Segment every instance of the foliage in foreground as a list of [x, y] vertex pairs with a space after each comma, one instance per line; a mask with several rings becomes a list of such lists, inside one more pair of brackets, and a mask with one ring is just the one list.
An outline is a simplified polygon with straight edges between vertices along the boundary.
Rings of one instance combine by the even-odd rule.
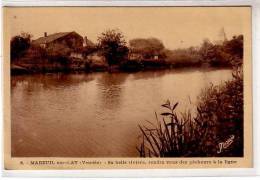
[[149, 126], [139, 126], [142, 134], [142, 141], [139, 147], [137, 147], [141, 157], [210, 157], [214, 156], [229, 157], [239, 157], [243, 156], [243, 83], [242, 72], [236, 71], [233, 75], [233, 79], [220, 86], [212, 86], [204, 91], [201, 95], [196, 114], [193, 116], [191, 112], [177, 114], [176, 109], [179, 103], [171, 104], [169, 100], [161, 106], [167, 111], [161, 113], [162, 119], [160, 121], [156, 113], [156, 123], [149, 122]]

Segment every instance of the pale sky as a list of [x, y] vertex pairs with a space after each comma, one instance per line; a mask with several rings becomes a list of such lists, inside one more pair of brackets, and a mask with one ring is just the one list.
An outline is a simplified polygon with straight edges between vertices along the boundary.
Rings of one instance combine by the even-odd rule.
[[4, 12], [5, 22], [9, 24], [10, 36], [18, 35], [22, 32], [27, 32], [33, 34], [33, 40], [43, 35], [45, 31], [49, 34], [61, 32], [75, 31], [84, 37], [86, 36], [95, 43], [99, 34], [108, 29], [118, 28], [122, 31], [127, 41], [134, 38], [144, 38], [155, 37], [161, 40], [164, 44], [166, 48], [173, 49], [200, 45], [205, 38], [215, 41], [220, 38], [219, 33], [223, 26], [229, 39], [234, 35], [243, 34], [247, 31], [251, 21], [251, 9], [248, 7], [42, 7], [38, 8], [32, 7], [8, 7]]

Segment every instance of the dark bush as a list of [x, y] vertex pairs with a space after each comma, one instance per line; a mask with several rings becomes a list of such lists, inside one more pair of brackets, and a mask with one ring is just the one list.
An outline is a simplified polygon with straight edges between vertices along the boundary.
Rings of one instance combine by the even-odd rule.
[[155, 60], [151, 59], [153, 60], [144, 60], [140, 62], [143, 64], [144, 68], [150, 68], [163, 67], [167, 65], [165, 64], [167, 64], [165, 60]]
[[18, 58], [22, 57], [28, 48], [30, 47], [31, 35], [26, 33], [23, 33], [20, 35], [12, 37], [11, 41], [10, 42], [11, 60], [13, 61], [17, 59]]
[[142, 69], [143, 68], [143, 64], [139, 61], [135, 60], [129, 60], [122, 62], [120, 65], [120, 69], [124, 71], [128, 71], [130, 72], [134, 71], [138, 71]]

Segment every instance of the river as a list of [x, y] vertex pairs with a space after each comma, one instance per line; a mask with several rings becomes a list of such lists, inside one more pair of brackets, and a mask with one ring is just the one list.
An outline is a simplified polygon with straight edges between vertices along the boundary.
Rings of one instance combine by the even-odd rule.
[[11, 77], [11, 134], [12, 156], [23, 157], [139, 157], [136, 147], [139, 141], [140, 130], [138, 128], [138, 124], [147, 124], [147, 121], [155, 121], [155, 110], [159, 114], [162, 110], [161, 106], [168, 98], [172, 102], [179, 102], [177, 111], [183, 112], [189, 109], [193, 109], [197, 102], [197, 98], [201, 91], [212, 84], [216, 85], [232, 78], [231, 70], [224, 69], [212, 70], [207, 70], [190, 69], [186, 70], [169, 70], [149, 71], [133, 73], [114, 73], [110, 74], [105, 72], [84, 74], [59, 74], [23, 75]]

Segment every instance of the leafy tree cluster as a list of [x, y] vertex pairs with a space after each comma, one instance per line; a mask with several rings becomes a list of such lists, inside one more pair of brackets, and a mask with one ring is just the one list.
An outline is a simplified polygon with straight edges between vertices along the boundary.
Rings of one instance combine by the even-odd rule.
[[209, 63], [210, 65], [215, 66], [239, 66], [242, 64], [243, 56], [243, 35], [238, 35], [240, 36], [235, 36], [230, 40], [225, 41], [221, 44], [214, 44], [207, 40], [204, 40], [204, 41], [200, 48], [199, 52], [201, 55], [202, 59]]
[[21, 35], [14, 36], [11, 40], [10, 46], [11, 50], [10, 48], [11, 54], [11, 60], [14, 61], [19, 58], [23, 56], [26, 51], [30, 46], [31, 40], [32, 35], [31, 35], [27, 33], [21, 33]]
[[101, 50], [107, 61], [110, 66], [112, 65], [119, 64], [119, 62], [125, 59], [128, 52], [128, 47], [126, 46], [126, 42], [123, 35], [120, 31], [116, 29], [111, 29], [113, 30], [108, 30], [102, 33], [98, 38], [98, 46]]

